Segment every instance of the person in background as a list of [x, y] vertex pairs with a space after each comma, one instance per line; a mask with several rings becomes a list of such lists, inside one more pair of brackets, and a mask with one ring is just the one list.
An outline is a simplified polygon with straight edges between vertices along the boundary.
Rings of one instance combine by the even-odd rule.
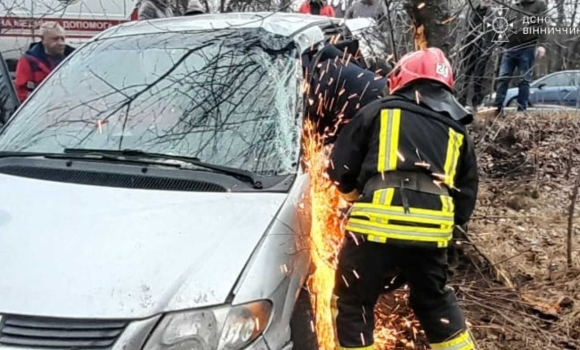
[[174, 17], [183, 15], [186, 11], [188, 4], [188, 0], [142, 0], [138, 12], [138, 20], [145, 20], [161, 18]]
[[361, 0], [352, 4], [347, 10], [345, 14], [345, 19], [360, 18], [371, 18], [375, 20], [380, 24], [386, 17], [388, 12], [385, 3], [381, 0]]
[[138, 0], [136, 3], [134, 8], [130, 15], [129, 21], [138, 21], [139, 19], [139, 9], [141, 4], [141, 0]]
[[[482, 0], [474, 4], [470, 9], [467, 21], [469, 31], [463, 42], [461, 63], [464, 67], [464, 74], [462, 81], [457, 90], [459, 95], [458, 99], [461, 104], [472, 107], [474, 113], [477, 112], [477, 107], [483, 103], [485, 96], [485, 70], [493, 51], [494, 29], [484, 27], [486, 17], [490, 16], [492, 0]], [[468, 103], [468, 97], [471, 85], [473, 89], [473, 94], [471, 99]]]
[[328, 4], [326, 0], [308, 0], [303, 3], [299, 9], [299, 13], [317, 15], [325, 16], [330, 17], [335, 17], [335, 12], [332, 6]]
[[21, 102], [25, 101], [29, 95], [60, 63], [74, 51], [74, 48], [66, 44], [66, 39], [65, 30], [57, 22], [46, 22], [41, 25], [40, 30], [41, 42], [33, 43], [28, 50], [18, 61], [16, 70], [15, 85], [18, 97]]
[[189, 2], [186, 10], [184, 14], [184, 16], [193, 16], [203, 14], [205, 14], [205, 10], [201, 4], [199, 0], [189, 0]]
[[[510, 81], [517, 66], [520, 77], [518, 89], [517, 106], [517, 111], [525, 111], [528, 106], [530, 90], [529, 85], [531, 81], [536, 54], [541, 59], [545, 54], [545, 48], [542, 46], [546, 38], [546, 34], [541, 32], [546, 30], [546, 24], [543, 20], [547, 12], [547, 6], [545, 0], [521, 0], [514, 5], [507, 13], [507, 21], [512, 24], [514, 29], [510, 31], [501, 60], [499, 78], [499, 82], [494, 103], [497, 116], [503, 112], [503, 106]], [[531, 20], [532, 23], [523, 23], [526, 18]], [[527, 28], [528, 33], [524, 33], [524, 28]], [[536, 34], [531, 31], [537, 31], [541, 33]]]

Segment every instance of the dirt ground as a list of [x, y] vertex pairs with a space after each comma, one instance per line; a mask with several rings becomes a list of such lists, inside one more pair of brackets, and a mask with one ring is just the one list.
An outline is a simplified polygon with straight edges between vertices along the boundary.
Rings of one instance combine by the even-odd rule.
[[[567, 112], [536, 113], [519, 115], [513, 114], [498, 118], [490, 116], [479, 115], [470, 129], [476, 145], [480, 168], [480, 185], [477, 208], [469, 225], [469, 241], [461, 242], [466, 251], [458, 265], [453, 267], [452, 285], [456, 291], [481, 350], [503, 349], [520, 350], [580, 349], [580, 243], [578, 237], [580, 230], [580, 204], [576, 205], [574, 219], [569, 222], [571, 197], [580, 176], [580, 115]], [[423, 336], [405, 303], [406, 293], [402, 291], [384, 298], [376, 311], [379, 325], [397, 329], [399, 340], [395, 349], [428, 349]], [[571, 247], [568, 257], [568, 233], [570, 229]]]

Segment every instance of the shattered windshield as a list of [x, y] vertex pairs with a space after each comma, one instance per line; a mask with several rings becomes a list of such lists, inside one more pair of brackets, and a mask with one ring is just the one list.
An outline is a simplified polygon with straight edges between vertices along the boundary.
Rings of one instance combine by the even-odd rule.
[[0, 151], [35, 152], [62, 152], [64, 148], [81, 148], [115, 150], [134, 149], [150, 152], [199, 158], [205, 162], [247, 170], [265, 175], [281, 175], [296, 172], [299, 153], [300, 122], [298, 118], [300, 71], [294, 46], [285, 39], [260, 30], [244, 30], [226, 31], [150, 34], [115, 38], [94, 42], [80, 49], [46, 82], [5, 128], [0, 138]]

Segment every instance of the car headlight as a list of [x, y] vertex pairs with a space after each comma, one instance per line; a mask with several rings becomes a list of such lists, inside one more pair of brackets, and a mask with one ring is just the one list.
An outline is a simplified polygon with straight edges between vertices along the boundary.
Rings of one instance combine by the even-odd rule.
[[164, 316], [162, 320], [156, 328], [145, 346], [144, 350], [239, 350], [251, 343], [262, 333], [269, 323], [272, 307], [269, 301], [264, 300], [235, 306], [226, 306], [200, 310], [168, 314]]

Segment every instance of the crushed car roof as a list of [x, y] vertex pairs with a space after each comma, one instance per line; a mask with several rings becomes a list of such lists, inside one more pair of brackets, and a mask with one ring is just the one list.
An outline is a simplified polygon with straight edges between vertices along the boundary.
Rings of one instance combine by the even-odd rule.
[[129, 22], [107, 29], [93, 39], [100, 39], [116, 37], [128, 35], [203, 30], [209, 30], [224, 29], [232, 27], [243, 28], [262, 28], [274, 34], [286, 36], [293, 36], [311, 27], [338, 24], [344, 19], [330, 17], [278, 12], [250, 12], [246, 13], [225, 13], [177, 17]]

